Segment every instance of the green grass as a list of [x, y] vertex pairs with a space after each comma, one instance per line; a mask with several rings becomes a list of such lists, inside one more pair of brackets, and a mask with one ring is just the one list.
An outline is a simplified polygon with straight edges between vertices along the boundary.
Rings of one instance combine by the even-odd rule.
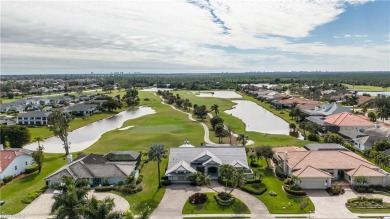
[[[369, 214], [372, 213], [370, 214], [384, 213], [384, 216], [390, 213], [390, 209], [368, 209], [356, 208], [348, 207], [348, 210], [352, 212], [353, 213], [365, 214]], [[374, 217], [377, 218], [379, 217]]]
[[[157, 162], [150, 162], [146, 163], [142, 169], [140, 174], [143, 175], [143, 180], [141, 184], [144, 190], [136, 194], [128, 195], [116, 192], [115, 193], [124, 197], [130, 204], [132, 212], [139, 213], [147, 205], [154, 209], [157, 207], [164, 195], [165, 191], [165, 187], [158, 189], [157, 166]], [[164, 159], [160, 164], [160, 169], [162, 174], [164, 173], [167, 165], [168, 160]]]
[[[270, 213], [275, 214], [296, 214], [307, 213], [310, 211], [314, 211], [315, 207], [310, 198], [306, 197], [302, 198], [298, 198], [290, 196], [282, 190], [283, 182], [277, 178], [275, 176], [272, 170], [265, 169], [266, 164], [265, 159], [262, 159], [257, 162], [261, 165], [257, 169], [264, 174], [262, 181], [268, 188], [264, 194], [255, 196], [263, 202], [267, 207]], [[308, 206], [303, 210], [300, 209], [301, 205], [301, 202], [307, 202]], [[278, 194], [276, 196], [270, 196], [268, 193], [272, 191]]]
[[201, 204], [192, 204], [187, 200], [183, 208], [182, 213], [183, 214], [249, 214], [251, 213], [247, 206], [240, 200], [236, 198], [236, 199], [233, 205], [229, 206], [222, 206], [218, 204], [214, 198], [214, 197], [216, 193], [204, 193], [207, 194], [208, 199], [205, 203]]
[[360, 85], [355, 85], [343, 84], [348, 87], [346, 88], [348, 89], [360, 91], [368, 91], [375, 92], [382, 91], [386, 91], [389, 89], [384, 89], [383, 87], [377, 86]]
[[25, 197], [26, 197], [29, 192], [33, 192], [38, 190], [44, 186], [45, 184], [44, 178], [58, 169], [66, 163], [63, 154], [45, 154], [45, 159], [41, 173], [36, 172], [28, 176], [21, 178], [15, 179], [0, 189], [0, 193], [1, 195], [0, 199], [5, 201], [7, 203], [0, 207], [0, 212], [8, 214], [13, 214], [17, 213], [27, 206], [20, 201]]

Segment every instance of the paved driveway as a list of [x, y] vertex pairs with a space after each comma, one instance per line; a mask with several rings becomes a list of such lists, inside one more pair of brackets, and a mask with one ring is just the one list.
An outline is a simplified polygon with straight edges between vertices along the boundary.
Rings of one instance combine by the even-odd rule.
[[[189, 196], [196, 192], [214, 192], [208, 188], [194, 187], [189, 185], [176, 184], [168, 186], [165, 193], [163, 198], [158, 206], [152, 214], [151, 219], [182, 219], [182, 213], [181, 213], [185, 203]], [[253, 196], [247, 193], [237, 189], [233, 191], [233, 195], [243, 201], [248, 207], [252, 213], [252, 218], [265, 218], [272, 217], [269, 213], [265, 205], [259, 200]], [[223, 187], [219, 186], [212, 187], [218, 191], [223, 191]]]
[[[53, 190], [49, 189], [41, 195], [19, 213], [12, 217], [13, 218], [41, 219], [50, 218], [54, 216], [50, 216], [51, 208], [54, 202], [53, 195]], [[130, 208], [129, 203], [122, 197], [115, 194], [109, 193], [95, 193], [94, 191], [90, 191], [87, 196], [91, 197], [93, 194], [98, 200], [102, 200], [106, 197], [110, 197], [114, 199], [115, 206], [114, 210], [118, 211], [123, 212]]]
[[[349, 198], [353, 198], [362, 195], [356, 193], [350, 189], [346, 189], [345, 194], [336, 196], [329, 196], [325, 190], [306, 190], [308, 195], [313, 202], [316, 208], [315, 214], [313, 214], [315, 218], [358, 218], [358, 214], [351, 213], [345, 206], [345, 204]], [[390, 202], [390, 197], [376, 194], [372, 196], [383, 198], [383, 201]], [[369, 214], [372, 215], [374, 214]]]

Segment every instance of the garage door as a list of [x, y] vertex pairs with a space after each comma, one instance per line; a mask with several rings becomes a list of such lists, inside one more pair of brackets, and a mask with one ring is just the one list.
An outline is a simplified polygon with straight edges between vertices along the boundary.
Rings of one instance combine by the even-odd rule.
[[304, 189], [324, 189], [324, 184], [325, 180], [319, 179], [321, 180], [315, 180], [311, 179], [313, 180], [300, 179], [303, 181], [300, 183], [300, 187]]

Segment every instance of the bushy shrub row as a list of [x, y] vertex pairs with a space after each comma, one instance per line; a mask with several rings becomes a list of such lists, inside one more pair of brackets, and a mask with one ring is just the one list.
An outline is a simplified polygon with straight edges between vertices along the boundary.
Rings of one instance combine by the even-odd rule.
[[143, 175], [139, 175], [138, 179], [137, 177], [136, 183], [137, 185], [141, 183], [143, 179]]
[[369, 186], [353, 186], [353, 189], [359, 193], [368, 193], [381, 192], [390, 193], [390, 186], [386, 187], [384, 187], [380, 185], [371, 185]]
[[14, 176], [10, 175], [5, 177], [4, 176], [3, 180], [5, 184], [12, 181], [13, 177]]
[[142, 186], [140, 185], [136, 186], [130, 185], [125, 185], [119, 186], [120, 185], [116, 186], [103, 186], [95, 187], [95, 191], [98, 192], [103, 192], [116, 191], [128, 194], [134, 194], [143, 190]]
[[28, 173], [32, 173], [38, 170], [38, 165], [36, 164], [34, 164], [29, 166], [25, 169], [25, 173], [30, 174]]
[[28, 193], [27, 196], [22, 199], [21, 202], [25, 204], [30, 204], [32, 202], [46, 190], [48, 188], [45, 186], [40, 189], [31, 193]]
[[255, 179], [250, 179], [246, 180], [246, 184], [249, 184], [260, 183], [263, 181], [261, 179], [257, 178]]
[[107, 192], [116, 190], [114, 188], [114, 186], [97, 186], [99, 187], [95, 187], [95, 191], [98, 192]]
[[3, 180], [0, 180], [0, 186], [6, 185], [5, 184]]
[[280, 178], [281, 179], [285, 179], [286, 177], [286, 175], [280, 166], [276, 166], [275, 168], [275, 172], [276, 176]]
[[363, 208], [368, 208], [373, 209], [371, 208], [385, 209], [389, 209], [390, 211], [390, 203], [383, 202], [383, 200], [382, 198], [372, 197], [355, 197], [357, 198], [352, 198], [347, 200], [346, 206], [348, 207]]
[[289, 187], [290, 186], [284, 185], [283, 187], [285, 192], [287, 193], [294, 196], [305, 196], [307, 195], [305, 191], [303, 190], [294, 190]]
[[250, 184], [247, 184], [241, 187], [242, 190], [255, 195], [260, 195], [267, 191], [267, 188], [265, 184], [261, 183], [254, 183]]
[[196, 193], [192, 195], [189, 198], [189, 202], [193, 204], [201, 204], [206, 202], [208, 198], [206, 194], [202, 193]]
[[365, 201], [381, 204], [383, 203], [383, 199], [382, 198], [374, 197], [358, 197], [354, 198], [351, 198], [347, 200], [347, 202], [348, 204], [353, 203]]

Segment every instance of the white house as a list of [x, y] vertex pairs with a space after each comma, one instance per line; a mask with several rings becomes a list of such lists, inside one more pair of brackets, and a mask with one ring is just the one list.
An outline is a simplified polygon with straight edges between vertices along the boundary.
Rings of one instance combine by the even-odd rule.
[[89, 115], [93, 114], [97, 112], [99, 112], [97, 104], [77, 104], [72, 106], [71, 106], [66, 109], [65, 111], [73, 115], [80, 116]]
[[4, 177], [11, 176], [15, 177], [24, 172], [25, 172], [26, 167], [27, 167], [33, 164], [34, 160], [32, 156], [32, 151], [31, 151], [24, 149], [17, 148], [3, 149], [3, 145], [0, 145], [0, 179], [3, 179]]
[[50, 113], [51, 112], [39, 111], [30, 111], [28, 112], [23, 114], [19, 114], [17, 117], [16, 123], [20, 125], [46, 125], [48, 120], [48, 116]]

